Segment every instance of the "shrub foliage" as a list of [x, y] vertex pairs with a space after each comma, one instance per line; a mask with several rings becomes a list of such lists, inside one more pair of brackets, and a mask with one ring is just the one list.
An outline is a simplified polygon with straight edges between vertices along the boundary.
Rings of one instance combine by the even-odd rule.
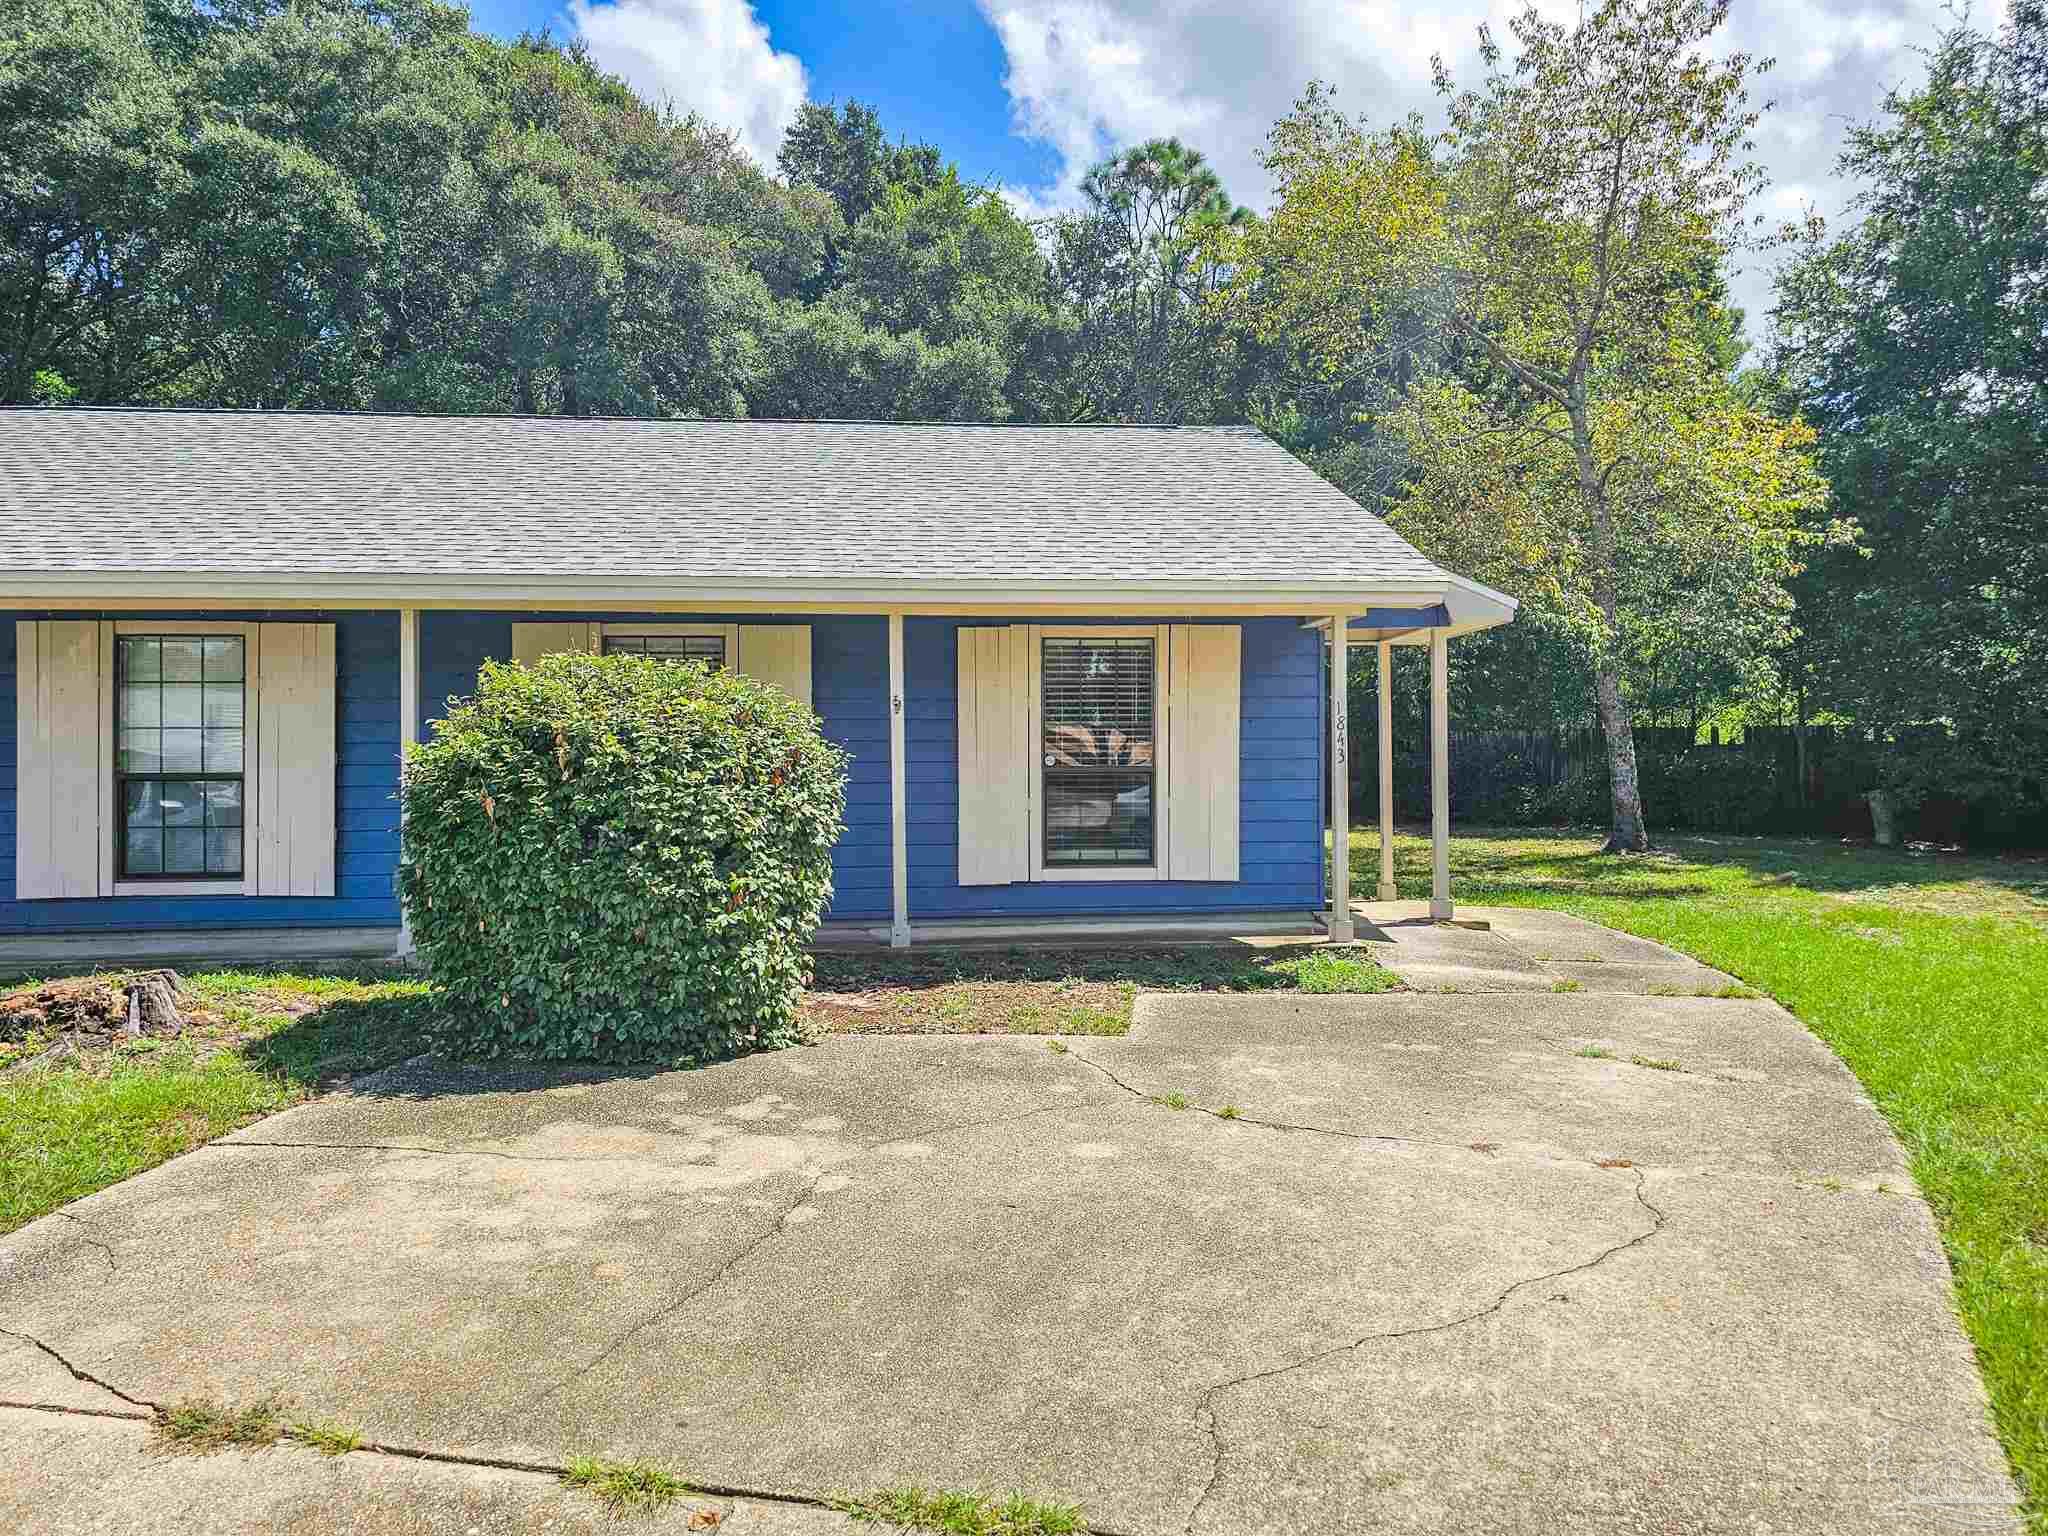
[[779, 691], [730, 673], [632, 656], [559, 655], [529, 666], [486, 664], [475, 697], [457, 705], [405, 764], [402, 793], [406, 824], [402, 893], [422, 962], [447, 994], [440, 1041], [465, 1055], [559, 1058], [700, 1060], [792, 1042], [809, 944], [831, 891], [830, 850], [843, 828], [845, 755], [820, 738], [811, 712]]

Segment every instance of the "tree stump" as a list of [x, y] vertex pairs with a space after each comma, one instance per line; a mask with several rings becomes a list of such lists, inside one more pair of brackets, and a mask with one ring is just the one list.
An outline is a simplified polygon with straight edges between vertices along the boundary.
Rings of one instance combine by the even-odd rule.
[[178, 1003], [179, 979], [174, 970], [163, 969], [131, 975], [125, 985], [127, 1004], [126, 1028], [130, 1035], [150, 1034], [175, 1036], [181, 1031], [183, 1020]]
[[33, 1032], [50, 1032], [73, 1036], [104, 1037], [180, 1034], [184, 1022], [178, 1001], [179, 978], [172, 970], [155, 970], [124, 977], [97, 976], [56, 981], [0, 998], [0, 1039], [21, 1040]]

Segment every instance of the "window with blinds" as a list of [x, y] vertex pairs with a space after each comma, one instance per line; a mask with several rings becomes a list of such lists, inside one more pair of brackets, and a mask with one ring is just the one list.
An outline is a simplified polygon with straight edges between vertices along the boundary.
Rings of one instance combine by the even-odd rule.
[[1044, 637], [1040, 670], [1044, 864], [1049, 867], [1150, 865], [1155, 861], [1156, 647], [1151, 637]]
[[635, 654], [659, 659], [701, 662], [712, 670], [724, 670], [727, 665], [725, 638], [717, 634], [687, 635], [638, 635], [605, 633], [602, 646], [604, 654]]

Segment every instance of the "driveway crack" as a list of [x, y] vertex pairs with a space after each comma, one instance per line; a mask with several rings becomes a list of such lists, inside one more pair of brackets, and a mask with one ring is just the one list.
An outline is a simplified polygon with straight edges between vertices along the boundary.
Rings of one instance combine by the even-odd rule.
[[[1226, 1114], [1202, 1105], [1188, 1103], [1186, 1109], [1229, 1124], [1253, 1126], [1290, 1134], [1309, 1134], [1362, 1143], [1404, 1145], [1459, 1152], [1471, 1152], [1477, 1149], [1468, 1144], [1440, 1141], [1388, 1133], [1366, 1132], [1271, 1119], [1244, 1113]], [[1094, 1069], [1130, 1096], [1147, 1103], [1155, 1102], [1154, 1096], [1128, 1082], [1107, 1066], [1070, 1047], [1068, 1055]]]
[[601, 1365], [634, 1338], [671, 1317], [710, 1292], [737, 1267], [775, 1237], [789, 1233], [788, 1217], [809, 1201], [823, 1179], [842, 1166], [891, 1147], [955, 1132], [1007, 1124], [1048, 1114], [1066, 1112], [1081, 1106], [1060, 1103], [1002, 1115], [923, 1128], [861, 1147], [850, 1156], [820, 1169], [757, 1233], [690, 1288], [620, 1332], [591, 1359], [515, 1411], [524, 1414], [548, 1401]]
[[1213, 1496], [1222, 1476], [1225, 1447], [1216, 1412], [1216, 1400], [1227, 1392], [1274, 1379], [1360, 1349], [1369, 1344], [1398, 1341], [1450, 1332], [1480, 1322], [1501, 1312], [1516, 1294], [1531, 1287], [1586, 1273], [1613, 1258], [1650, 1241], [1666, 1228], [1669, 1214], [1649, 1200], [1645, 1192], [1646, 1178], [1641, 1170], [1634, 1170], [1633, 1198], [1651, 1217], [1650, 1226], [1580, 1262], [1518, 1280], [1505, 1287], [1488, 1304], [1441, 1322], [1368, 1333], [1288, 1361], [1212, 1384], [1199, 1395], [1194, 1408], [1194, 1423], [1211, 1444], [1210, 1473], [1184, 1522], [1184, 1531], [1192, 1536], [1197, 1520]]
[[118, 1270], [118, 1264], [112, 1247], [105, 1241], [91, 1234], [90, 1224], [80, 1217], [60, 1208], [50, 1213], [85, 1230], [80, 1233], [80, 1241], [99, 1249], [106, 1260], [110, 1270]]
[[153, 1416], [162, 1412], [157, 1402], [132, 1396], [99, 1377], [76, 1366], [58, 1351], [35, 1336], [15, 1330], [0, 1327], [0, 1335], [27, 1343], [57, 1363], [77, 1381], [92, 1385], [135, 1407], [146, 1410]]

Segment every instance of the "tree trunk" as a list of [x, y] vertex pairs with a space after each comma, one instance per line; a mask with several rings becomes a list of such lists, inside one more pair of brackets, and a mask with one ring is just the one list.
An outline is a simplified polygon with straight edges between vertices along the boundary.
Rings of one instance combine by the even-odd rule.
[[1641, 852], [1650, 848], [1644, 821], [1631, 716], [1621, 694], [1619, 675], [1610, 665], [1602, 664], [1595, 671], [1596, 693], [1612, 779], [1612, 818], [1610, 835], [1604, 850], [1608, 852]]
[[1592, 594], [1605, 622], [1604, 642], [1595, 656], [1596, 698], [1611, 771], [1611, 831], [1604, 850], [1608, 852], [1642, 852], [1650, 848], [1642, 808], [1631, 717], [1622, 696], [1617, 654], [1619, 639], [1617, 584], [1619, 549], [1607, 497], [1605, 479], [1594, 466], [1589, 416], [1582, 376], [1574, 380], [1567, 406], [1582, 498], [1592, 529]]

